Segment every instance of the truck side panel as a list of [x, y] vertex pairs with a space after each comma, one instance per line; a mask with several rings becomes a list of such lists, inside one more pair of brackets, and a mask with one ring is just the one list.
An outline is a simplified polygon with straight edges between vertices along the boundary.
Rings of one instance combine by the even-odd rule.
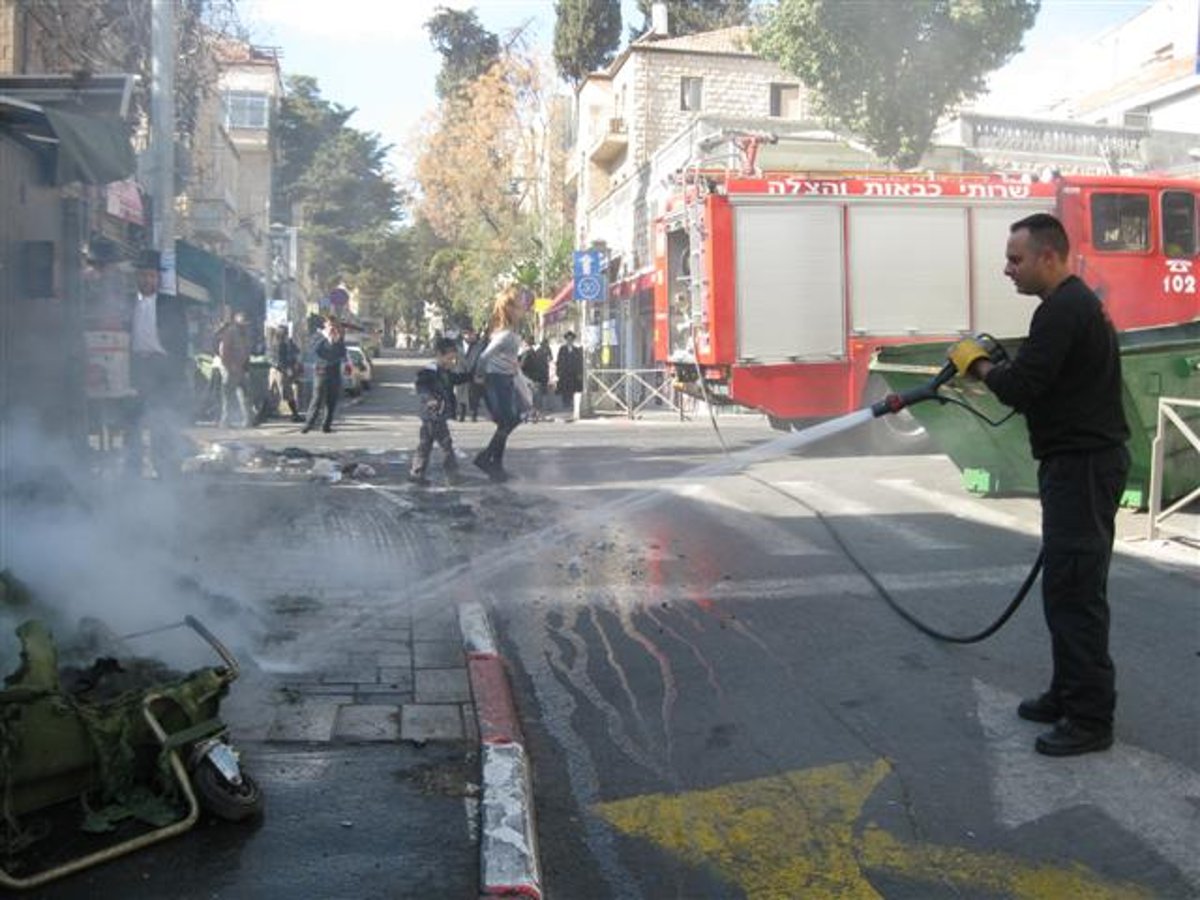
[[1033, 205], [1008, 205], [996, 207], [978, 207], [971, 210], [972, 297], [973, 301], [972, 332], [988, 332], [999, 338], [1026, 334], [1030, 318], [1036, 305], [1036, 298], [1018, 294], [1004, 272], [1006, 263], [1005, 250], [1011, 224], [1035, 212], [1053, 212], [1053, 204], [1044, 201]]
[[758, 201], [735, 205], [737, 359], [742, 363], [818, 362], [844, 359], [845, 352], [842, 206], [833, 204], [784, 204]]
[[852, 285], [850, 326], [852, 334], [889, 335], [918, 335], [969, 330], [969, 300], [967, 210], [960, 206], [855, 205], [849, 211], [850, 280]]

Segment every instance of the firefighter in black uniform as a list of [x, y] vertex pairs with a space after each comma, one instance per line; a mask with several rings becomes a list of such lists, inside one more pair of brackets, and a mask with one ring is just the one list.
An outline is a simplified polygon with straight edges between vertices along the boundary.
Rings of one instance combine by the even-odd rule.
[[1052, 641], [1053, 674], [1047, 692], [1019, 703], [1018, 716], [1055, 727], [1036, 739], [1036, 751], [1053, 756], [1069, 756], [1107, 749], [1112, 744], [1116, 673], [1109, 653], [1108, 573], [1114, 537], [1114, 520], [1130, 463], [1125, 444], [1130, 432], [1122, 409], [1120, 359], [1116, 333], [1098, 297], [1069, 269], [1069, 241], [1060, 221], [1042, 212], [1016, 222], [1010, 228], [1005, 272], [1020, 293], [1042, 298], [1031, 319], [1028, 337], [1012, 360], [994, 364], [979, 343], [967, 338], [948, 351], [959, 373], [982, 379], [1001, 401], [1025, 415], [1033, 456], [1039, 461], [1038, 482], [1042, 511], [1044, 613]]

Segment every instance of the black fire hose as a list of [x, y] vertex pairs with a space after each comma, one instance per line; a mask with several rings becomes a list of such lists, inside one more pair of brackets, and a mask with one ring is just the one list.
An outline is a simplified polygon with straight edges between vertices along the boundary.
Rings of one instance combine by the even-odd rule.
[[[983, 641], [999, 630], [1018, 609], [1040, 574], [1044, 558], [1044, 549], [1040, 547], [1037, 557], [1020, 587], [1000, 616], [983, 630], [971, 635], [954, 635], [931, 627], [902, 606], [855, 556], [832, 525], [824, 521], [826, 528], [852, 564], [872, 585], [889, 606], [902, 618], [921, 632], [938, 640], [959, 644], [969, 644]], [[890, 394], [870, 407], [875, 417], [896, 413], [908, 406], [930, 400], [958, 405], [993, 427], [1003, 424], [1013, 413], [995, 422], [966, 402], [941, 396], [938, 392], [940, 387], [949, 382], [956, 373], [955, 363], [948, 361], [934, 378], [924, 385], [901, 392]], [[1007, 360], [1007, 354], [1001, 344], [989, 335], [981, 335], [976, 338], [983, 342], [993, 361], [998, 363]], [[819, 511], [813, 510], [820, 519], [824, 520]]]
[[[744, 476], [803, 506], [818, 519], [853, 566], [900, 617], [927, 636], [947, 643], [968, 644], [980, 642], [995, 634], [1015, 613], [1025, 599], [1041, 572], [1044, 559], [1044, 548], [1039, 548], [1038, 555], [1021, 585], [1000, 616], [984, 629], [974, 634], [958, 635], [942, 631], [927, 624], [901, 605], [875, 576], [858, 558], [837, 530], [821, 511], [801, 499], [765, 480], [744, 472]], [[956, 368], [953, 362], [947, 362], [934, 378], [924, 385], [888, 395], [871, 406], [874, 417], [897, 413], [908, 406], [931, 400], [960, 406], [992, 427], [998, 427], [1011, 418], [1015, 411], [999, 420], [993, 420], [966, 402], [941, 395], [938, 390], [955, 376]], [[1001, 344], [989, 335], [980, 335], [976, 338], [983, 343], [995, 363], [1003, 362], [1009, 357]], [[725, 452], [730, 453], [709, 404], [712, 425]], [[707, 401], [706, 385], [701, 377], [701, 389]]]

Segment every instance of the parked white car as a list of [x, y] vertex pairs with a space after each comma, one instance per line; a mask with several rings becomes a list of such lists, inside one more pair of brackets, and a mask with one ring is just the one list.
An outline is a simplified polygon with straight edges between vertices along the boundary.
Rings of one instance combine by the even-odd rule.
[[344, 373], [344, 380], [350, 393], [369, 390], [372, 382], [373, 371], [368, 354], [360, 345], [348, 345], [346, 346], [347, 354], [347, 361], [353, 370], [353, 390], [350, 390], [352, 378], [350, 373]]

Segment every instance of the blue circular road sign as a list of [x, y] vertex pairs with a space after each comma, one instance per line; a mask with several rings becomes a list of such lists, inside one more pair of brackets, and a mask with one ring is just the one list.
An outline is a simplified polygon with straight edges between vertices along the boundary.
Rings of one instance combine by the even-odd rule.
[[593, 301], [599, 299], [602, 295], [604, 287], [602, 276], [592, 275], [584, 275], [577, 278], [575, 289], [576, 296], [580, 299], [586, 301]]

